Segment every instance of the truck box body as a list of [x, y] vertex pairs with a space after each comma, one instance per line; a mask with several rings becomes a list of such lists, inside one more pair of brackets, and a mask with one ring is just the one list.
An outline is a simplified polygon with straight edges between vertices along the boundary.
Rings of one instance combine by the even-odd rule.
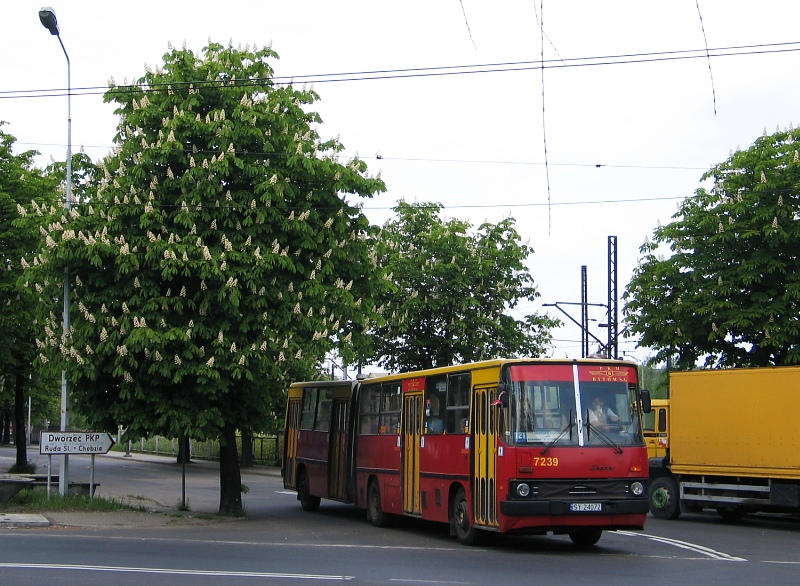
[[764, 367], [760, 368], [711, 370], [670, 373], [669, 400], [654, 400], [654, 429], [644, 429], [649, 451], [650, 473], [649, 497], [651, 514], [659, 518], [675, 519], [684, 511], [713, 508], [725, 518], [735, 519], [752, 512], [772, 512], [800, 514], [800, 367]]
[[677, 372], [670, 374], [670, 423], [669, 442], [671, 471], [675, 474], [788, 478], [800, 478], [800, 367], [784, 367], [705, 371]]

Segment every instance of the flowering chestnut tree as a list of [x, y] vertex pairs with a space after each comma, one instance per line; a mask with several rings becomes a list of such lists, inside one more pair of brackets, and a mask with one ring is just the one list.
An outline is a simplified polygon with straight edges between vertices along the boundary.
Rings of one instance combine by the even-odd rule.
[[199, 439], [220, 438], [220, 513], [234, 513], [242, 508], [241, 479], [236, 447], [236, 430], [258, 430], [264, 419], [282, 406], [287, 379], [307, 377], [332, 346], [349, 358], [367, 350], [367, 332], [379, 318], [370, 299], [383, 284], [368, 238], [369, 225], [357, 204], [348, 203], [348, 197], [369, 197], [385, 188], [381, 179], [369, 176], [362, 160], [339, 161], [342, 145], [336, 140], [320, 140], [318, 115], [305, 109], [319, 98], [315, 91], [274, 84], [269, 60], [278, 56], [269, 48], [237, 48], [211, 43], [199, 54], [171, 47], [162, 65], [130, 83], [111, 83], [104, 100], [115, 103], [119, 121], [114, 151], [98, 164], [98, 178], [70, 210], [30, 204], [24, 213], [47, 218], [43, 249], [29, 262], [28, 279], [46, 306], [59, 297], [65, 269], [70, 275], [72, 325], [62, 333], [61, 314], [51, 308], [39, 339], [40, 360], [64, 366], [72, 383], [72, 403], [93, 425], [108, 429], [125, 425], [129, 438], [156, 434]]
[[[15, 470], [23, 471], [28, 465], [26, 447], [25, 409], [28, 399], [32, 398], [40, 413], [52, 397], [41, 391], [49, 381], [42, 371], [33, 367], [32, 362], [37, 353], [35, 342], [35, 317], [30, 289], [21, 285], [19, 281], [23, 274], [22, 258], [35, 252], [39, 243], [39, 226], [34, 222], [25, 222], [25, 226], [19, 226], [19, 205], [35, 199], [50, 203], [57, 200], [57, 181], [52, 173], [46, 173], [34, 167], [35, 150], [13, 154], [15, 138], [1, 129], [4, 123], [0, 121], [0, 258], [3, 262], [0, 274], [0, 338], [4, 341], [0, 347], [0, 407], [6, 416], [13, 404], [14, 440], [16, 448]], [[58, 389], [53, 382], [50, 395], [55, 395]]]
[[[800, 129], [791, 129], [760, 137], [749, 149], [732, 153], [730, 157], [707, 172], [702, 179], [714, 180], [711, 190], [701, 189], [683, 202], [672, 223], [655, 229], [652, 240], [642, 245], [640, 261], [624, 294], [624, 312], [631, 332], [641, 336], [640, 346], [656, 349], [655, 361], [673, 360], [676, 367], [687, 370], [701, 364], [711, 367], [775, 366], [800, 363], [800, 214]], [[669, 257], [660, 255], [669, 248]]]

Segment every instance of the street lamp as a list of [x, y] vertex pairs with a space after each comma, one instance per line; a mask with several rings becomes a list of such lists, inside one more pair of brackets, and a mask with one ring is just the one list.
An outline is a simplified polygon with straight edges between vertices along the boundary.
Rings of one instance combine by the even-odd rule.
[[[72, 188], [71, 117], [71, 83], [70, 62], [68, 54], [60, 37], [60, 33], [55, 12], [50, 6], [39, 9], [39, 18], [42, 24], [52, 35], [57, 36], [67, 61], [68, 132], [67, 143], [66, 170], [66, 209], [68, 218], [72, 200]], [[69, 426], [69, 383], [66, 376], [66, 371], [62, 370], [61, 414], [60, 431], [67, 431]], [[70, 328], [69, 286], [69, 267], [65, 268], [63, 291], [63, 335], [65, 340]], [[62, 456], [59, 478], [59, 493], [62, 497], [68, 494], [68, 455]]]

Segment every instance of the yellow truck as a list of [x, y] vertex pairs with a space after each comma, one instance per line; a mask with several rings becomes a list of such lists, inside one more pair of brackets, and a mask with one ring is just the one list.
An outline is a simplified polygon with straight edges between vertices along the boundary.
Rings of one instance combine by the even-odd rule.
[[664, 519], [675, 519], [683, 512], [712, 508], [725, 518], [735, 519], [752, 512], [800, 513], [800, 367], [771, 367], [767, 368], [730, 369], [670, 373], [669, 400], [652, 400], [652, 411], [646, 418], [644, 433], [648, 447], [650, 479], [649, 490], [651, 515]]

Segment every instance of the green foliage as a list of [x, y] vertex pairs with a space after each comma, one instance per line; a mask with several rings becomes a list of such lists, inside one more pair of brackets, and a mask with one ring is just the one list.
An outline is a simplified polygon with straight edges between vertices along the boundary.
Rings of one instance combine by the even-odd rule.
[[380, 235], [379, 264], [385, 268], [395, 287], [381, 297], [387, 306], [392, 308], [386, 323], [376, 327], [377, 362], [392, 370], [410, 370], [442, 366], [502, 356], [537, 355], [545, 352], [551, 340], [550, 329], [559, 325], [557, 320], [533, 314], [518, 320], [507, 314], [522, 300], [534, 301], [539, 295], [523, 262], [534, 250], [521, 243], [512, 217], [497, 224], [484, 223], [472, 233], [470, 223], [455, 219], [445, 221], [440, 216], [441, 204], [409, 204], [401, 201], [394, 209], [398, 217], [385, 225]]
[[[683, 202], [674, 222], [655, 230], [653, 239], [641, 248], [642, 257], [624, 294], [626, 318], [631, 332], [643, 336], [640, 345], [657, 350], [655, 360], [663, 362], [674, 360], [673, 366], [680, 369], [693, 368], [701, 361], [706, 367], [761, 366], [796, 364], [800, 361], [798, 306], [800, 287], [800, 162], [798, 155], [799, 129], [762, 136], [747, 151], [738, 151], [703, 176], [714, 181], [712, 190], [699, 189]], [[661, 247], [669, 247], [671, 253], [668, 259], [657, 255]]]
[[39, 235], [35, 225], [26, 230], [15, 228], [14, 223], [19, 217], [18, 206], [39, 195], [44, 186], [44, 177], [33, 168], [32, 159], [37, 153], [30, 151], [15, 156], [12, 151], [15, 140], [13, 136], [0, 132], [0, 255], [3, 265], [0, 275], [0, 335], [4, 341], [0, 348], [0, 374], [5, 375], [7, 383], [13, 384], [13, 376], [20, 368], [29, 371], [31, 361], [36, 354], [32, 330], [31, 299], [28, 289], [17, 285], [23, 270], [21, 259], [34, 251], [39, 241]]
[[[211, 43], [201, 56], [176, 48], [164, 55], [164, 64], [128, 86], [111, 86], [104, 99], [116, 103], [119, 117], [115, 150], [89, 176], [71, 211], [31, 204], [28, 218], [46, 218], [45, 244], [27, 274], [49, 312], [40, 337], [40, 361], [65, 368], [72, 383], [72, 401], [96, 430], [126, 426], [129, 436], [186, 436], [201, 440], [220, 437], [225, 426], [257, 430], [282, 408], [287, 379], [306, 378], [331, 347], [351, 356], [367, 347], [366, 329], [377, 319], [369, 296], [381, 274], [369, 258], [368, 221], [347, 199], [348, 194], [369, 197], [385, 188], [380, 180], [367, 175], [364, 161], [338, 162], [339, 142], [319, 140], [317, 114], [303, 109], [319, 97], [312, 91], [274, 86], [268, 60], [278, 56], [270, 49], [239, 50]], [[60, 314], [51, 302], [60, 297], [59, 278], [70, 268], [72, 328], [64, 341], [60, 335]]]
[[60, 496], [56, 490], [52, 491], [49, 498], [46, 489], [38, 488], [24, 489], [4, 504], [4, 511], [11, 513], [23, 511], [25, 512], [46, 511], [74, 512], [85, 511], [108, 511], [141, 510], [141, 507], [133, 507], [117, 499], [96, 496], [92, 498], [80, 495], [72, 495]]
[[[32, 221], [22, 222], [21, 206], [35, 199], [43, 205], [52, 205], [58, 199], [57, 178], [33, 167], [33, 159], [38, 153], [34, 151], [26, 151], [19, 154], [13, 154], [14, 137], [0, 130], [0, 258], [2, 262], [0, 273], [0, 337], [0, 376], [4, 377], [0, 396], [0, 404], [10, 405], [32, 398], [34, 418], [58, 416], [58, 410], [52, 411], [47, 408], [59, 390], [56, 379], [32, 364], [37, 352], [35, 342], [34, 292], [22, 282], [26, 257], [30, 259], [39, 247], [41, 222]], [[16, 421], [19, 430], [23, 428], [24, 421]], [[26, 462], [18, 462], [23, 468]]]
[[640, 388], [649, 390], [653, 399], [663, 399], [668, 398], [669, 376], [669, 370], [645, 365], [639, 368]]

